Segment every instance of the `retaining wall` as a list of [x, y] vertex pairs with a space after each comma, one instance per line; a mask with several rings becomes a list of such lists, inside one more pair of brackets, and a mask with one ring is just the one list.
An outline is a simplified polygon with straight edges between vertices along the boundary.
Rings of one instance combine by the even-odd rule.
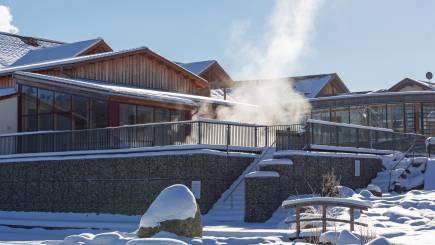
[[201, 196], [198, 202], [202, 213], [206, 213], [221, 195], [237, 178], [253, 160], [253, 155], [246, 157], [235, 154], [231, 156], [201, 153], [195, 154], [123, 157], [115, 156], [107, 158], [86, 159], [52, 160], [0, 163], [0, 210], [19, 211], [64, 212], [81, 212], [112, 213], [134, 215], [143, 213], [163, 188], [178, 183], [191, 187], [192, 181], [201, 181]]
[[[293, 160], [293, 165], [260, 165], [260, 171], [273, 171], [279, 173], [279, 177], [255, 177], [245, 178], [245, 192], [246, 196], [245, 217], [245, 221], [250, 222], [264, 222], [271, 217], [273, 213], [281, 204], [286, 199], [291, 195], [312, 194], [321, 192], [322, 176], [328, 173], [334, 173], [340, 180], [340, 184], [354, 189], [366, 187], [372, 178], [376, 177], [377, 173], [382, 170], [382, 160], [375, 156], [358, 156], [354, 154], [343, 154], [344, 157], [334, 156], [332, 154], [314, 155], [293, 155], [281, 155], [274, 158], [285, 158]], [[360, 160], [359, 176], [355, 176], [355, 160]]]

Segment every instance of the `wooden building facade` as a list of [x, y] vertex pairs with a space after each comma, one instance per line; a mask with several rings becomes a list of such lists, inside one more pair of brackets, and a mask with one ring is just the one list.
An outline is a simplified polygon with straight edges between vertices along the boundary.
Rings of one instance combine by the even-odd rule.
[[210, 95], [209, 83], [204, 79], [155, 53], [147, 48], [139, 48], [131, 50], [116, 52], [108, 52], [40, 63], [8, 68], [0, 71], [0, 81], [1, 87], [7, 87], [16, 86], [18, 90], [18, 131], [71, 130], [159, 122], [190, 120], [194, 111], [198, 106], [198, 98]]

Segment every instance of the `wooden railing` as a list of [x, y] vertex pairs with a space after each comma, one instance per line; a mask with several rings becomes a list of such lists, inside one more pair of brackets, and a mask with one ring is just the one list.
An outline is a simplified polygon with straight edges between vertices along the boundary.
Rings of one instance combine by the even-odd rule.
[[[367, 224], [360, 222], [355, 221], [354, 210], [367, 210], [372, 206], [369, 202], [348, 199], [344, 198], [324, 197], [314, 197], [310, 198], [293, 200], [284, 201], [281, 207], [288, 208], [296, 208], [296, 220], [286, 220], [285, 223], [296, 223], [296, 237], [299, 238], [301, 231], [301, 222], [322, 221], [322, 233], [326, 232], [327, 228], [327, 221], [334, 222], [350, 223], [350, 230], [354, 232], [354, 224], [367, 227]], [[349, 208], [349, 220], [333, 218], [327, 217], [327, 207], [342, 207]], [[302, 208], [308, 206], [320, 206], [322, 211], [321, 217], [313, 218], [301, 219], [300, 215]]]
[[248, 147], [265, 147], [275, 140], [277, 130], [299, 130], [304, 126], [300, 125], [281, 125], [269, 126], [212, 120], [199, 120], [197, 121], [188, 121], [144, 124], [94, 129], [59, 131], [42, 131], [8, 134], [0, 135], [0, 155], [28, 153], [76, 151], [118, 149], [148, 147], [158, 146], [203, 144]]

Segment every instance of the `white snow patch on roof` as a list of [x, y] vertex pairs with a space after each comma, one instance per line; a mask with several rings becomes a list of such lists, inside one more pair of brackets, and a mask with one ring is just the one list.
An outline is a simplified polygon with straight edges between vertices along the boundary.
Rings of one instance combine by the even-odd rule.
[[312, 98], [316, 97], [319, 93], [325, 86], [330, 80], [333, 76], [331, 74], [327, 74], [329, 75], [325, 75], [316, 77], [309, 77], [302, 79], [294, 81], [294, 89], [299, 92], [303, 93], [307, 98]]
[[20, 66], [25, 65], [43, 62], [62, 59], [70, 58], [75, 57], [79, 55], [90, 48], [98, 43], [103, 40], [100, 38], [95, 38], [97, 39], [86, 40], [72, 43], [64, 44], [52, 47], [41, 49], [37, 49], [31, 50], [11, 65], [10, 67]]
[[204, 61], [200, 61], [196, 62], [186, 63], [174, 62], [177, 64], [181, 66], [187, 70], [197, 75], [199, 75], [216, 62], [215, 60], [208, 60]]
[[191, 191], [185, 186], [180, 184], [176, 184], [168, 187], [163, 190], [156, 198], [142, 217], [140, 223], [140, 227], [154, 227], [159, 226], [160, 222], [171, 220], [185, 220], [189, 218], [194, 218], [197, 211], [197, 206], [195, 198]]
[[95, 81], [82, 79], [57, 77], [53, 76], [46, 75], [27, 72], [16, 72], [16, 74], [21, 75], [53, 81], [67, 85], [72, 85], [102, 91], [100, 92], [114, 93], [114, 94], [131, 96], [140, 97], [157, 101], [178, 103], [196, 106], [196, 104], [194, 101], [187, 98], [181, 98], [186, 96], [178, 96], [174, 93], [165, 92], [154, 90], [137, 88], [127, 87], [105, 82], [99, 81]]
[[54, 41], [35, 38], [32, 39], [35, 41], [34, 45], [29, 45], [31, 44], [25, 42], [26, 39], [29, 39], [29, 37], [19, 36], [21, 35], [16, 35], [8, 33], [0, 32], [0, 70], [9, 66], [24, 55], [31, 50], [39, 49], [57, 46], [62, 43]]

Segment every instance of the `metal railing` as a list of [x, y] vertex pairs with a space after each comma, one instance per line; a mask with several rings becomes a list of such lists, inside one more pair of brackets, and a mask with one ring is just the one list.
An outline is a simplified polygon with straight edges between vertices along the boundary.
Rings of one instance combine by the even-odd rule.
[[212, 120], [200, 120], [196, 121], [188, 121], [144, 124], [93, 129], [58, 131], [42, 131], [8, 134], [0, 135], [0, 155], [28, 153], [98, 150], [118, 149], [176, 145], [184, 145], [203, 144], [233, 146], [248, 147], [265, 147], [269, 145], [269, 142], [274, 142], [276, 137], [276, 131], [288, 128], [296, 130], [301, 126], [295, 125], [283, 125], [269, 126]]
[[[410, 146], [413, 142], [424, 143], [425, 136], [416, 134], [395, 132], [389, 129], [363, 126], [350, 124], [337, 123], [315, 120], [308, 120], [305, 127], [301, 132], [291, 131], [277, 131], [277, 150], [294, 150], [311, 149], [339, 151], [340, 150], [344, 151], [347, 149], [351, 150], [356, 148], [361, 149], [369, 149], [391, 151], [399, 151], [403, 152], [407, 151]], [[425, 154], [425, 146], [416, 147], [416, 152]]]

